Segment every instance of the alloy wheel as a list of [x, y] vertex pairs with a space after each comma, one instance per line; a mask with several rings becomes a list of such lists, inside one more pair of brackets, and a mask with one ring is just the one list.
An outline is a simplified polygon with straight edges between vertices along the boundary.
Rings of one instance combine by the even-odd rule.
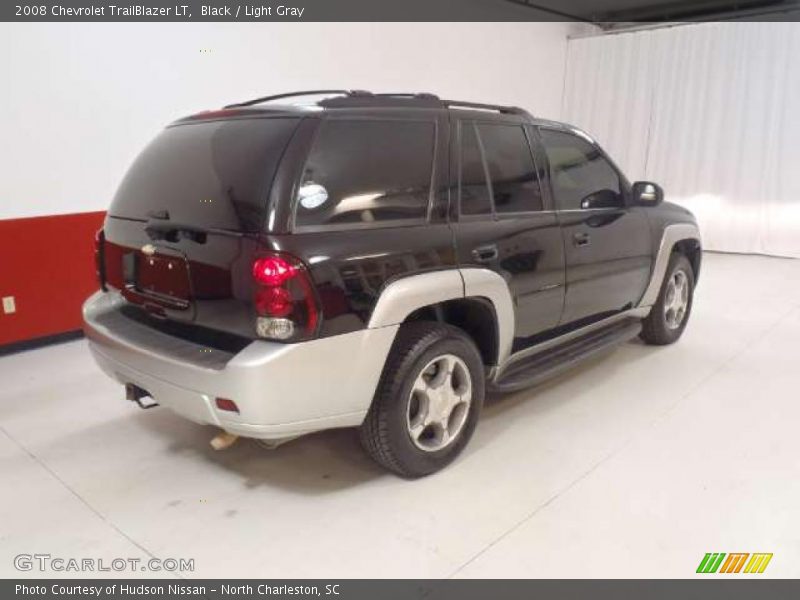
[[452, 354], [445, 354], [431, 360], [420, 372], [416, 379], [409, 398], [407, 412], [407, 425], [410, 438], [417, 447], [428, 452], [436, 452], [446, 447], [456, 439], [466, 423], [472, 398], [472, 381], [468, 368], [462, 359]]

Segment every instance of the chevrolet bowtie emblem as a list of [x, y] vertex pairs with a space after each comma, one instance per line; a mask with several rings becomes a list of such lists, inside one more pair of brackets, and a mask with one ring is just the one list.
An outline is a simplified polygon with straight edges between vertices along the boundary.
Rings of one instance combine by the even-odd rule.
[[155, 254], [156, 250], [155, 246], [151, 244], [146, 244], [141, 248], [141, 252], [146, 255], [148, 256], [152, 256]]

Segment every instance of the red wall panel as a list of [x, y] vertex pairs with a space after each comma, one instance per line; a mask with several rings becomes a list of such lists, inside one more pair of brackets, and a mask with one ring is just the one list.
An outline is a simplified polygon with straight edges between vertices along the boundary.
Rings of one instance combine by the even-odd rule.
[[5, 220], [0, 220], [0, 297], [15, 296], [16, 313], [5, 314], [0, 305], [0, 345], [23, 341], [70, 331], [81, 328], [81, 304], [98, 286], [95, 275], [94, 252], [94, 234], [102, 225], [105, 212], [85, 213]]

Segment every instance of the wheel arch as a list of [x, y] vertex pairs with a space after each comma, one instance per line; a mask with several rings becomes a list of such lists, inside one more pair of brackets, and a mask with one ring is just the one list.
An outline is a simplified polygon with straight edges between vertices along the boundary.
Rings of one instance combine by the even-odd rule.
[[678, 252], [687, 257], [692, 267], [695, 286], [699, 278], [700, 271], [702, 260], [702, 247], [699, 239], [695, 238], [688, 238], [677, 241], [673, 246], [671, 252]]
[[699, 229], [694, 223], [674, 223], [666, 226], [662, 233], [658, 249], [653, 262], [650, 279], [643, 295], [639, 302], [638, 307], [643, 308], [650, 307], [656, 302], [672, 253], [677, 251], [685, 254], [692, 265], [696, 281], [699, 273], [702, 251], [702, 244]]
[[477, 268], [452, 269], [408, 276], [393, 281], [384, 288], [373, 311], [368, 324], [369, 328], [383, 327], [416, 320], [433, 320], [447, 323], [459, 327], [472, 337], [479, 349], [486, 365], [491, 366], [502, 364], [509, 356], [513, 340], [514, 322], [513, 304], [508, 286], [503, 278], [493, 271]]
[[422, 307], [409, 314], [403, 323], [418, 321], [433, 321], [447, 324], [457, 327], [466, 333], [475, 343], [481, 355], [484, 365], [491, 366], [497, 365], [499, 345], [497, 318], [494, 306], [488, 298], [482, 297], [464, 297]]

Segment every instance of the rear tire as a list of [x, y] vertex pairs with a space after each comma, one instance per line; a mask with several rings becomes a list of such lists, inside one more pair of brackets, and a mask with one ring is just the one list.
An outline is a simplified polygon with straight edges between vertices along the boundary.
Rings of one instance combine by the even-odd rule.
[[685, 328], [689, 318], [693, 302], [694, 282], [694, 274], [689, 260], [682, 254], [674, 252], [671, 257], [658, 297], [647, 318], [643, 320], [643, 326], [640, 336], [642, 340], [651, 345], [665, 345], [673, 343], [679, 339]]
[[436, 472], [454, 460], [467, 444], [477, 424], [485, 394], [484, 367], [477, 346], [462, 330], [449, 325], [430, 322], [411, 322], [401, 327], [385, 365], [371, 408], [360, 429], [360, 440], [367, 453], [383, 467], [405, 478], [417, 478]]

